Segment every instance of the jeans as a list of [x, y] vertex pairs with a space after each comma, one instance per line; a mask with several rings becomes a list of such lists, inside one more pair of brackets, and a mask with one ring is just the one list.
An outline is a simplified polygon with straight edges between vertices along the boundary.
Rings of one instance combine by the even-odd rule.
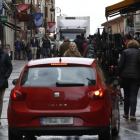
[[3, 105], [3, 99], [5, 91], [5, 89], [0, 89], [0, 120], [1, 122], [1, 117]]
[[26, 52], [27, 56], [29, 62], [31, 59], [31, 52], [29, 51]]
[[15, 60], [17, 60], [17, 54], [19, 56], [19, 60], [20, 60], [20, 56], [21, 50], [16, 49], [15, 52]]
[[139, 82], [140, 82], [139, 80], [125, 79], [123, 79], [123, 83], [124, 95], [124, 111], [125, 115], [129, 115], [129, 108], [130, 110], [130, 116], [135, 116], [136, 109], [137, 103], [137, 99], [138, 91], [140, 86]]
[[44, 48], [44, 56], [45, 58], [50, 57], [50, 48]]

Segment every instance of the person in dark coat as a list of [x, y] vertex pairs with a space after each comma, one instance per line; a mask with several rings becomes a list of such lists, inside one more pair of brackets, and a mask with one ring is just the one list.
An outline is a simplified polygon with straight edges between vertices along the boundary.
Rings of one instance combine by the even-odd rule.
[[68, 37], [65, 37], [64, 42], [60, 45], [59, 54], [60, 57], [63, 57], [64, 53], [69, 49], [70, 42]]
[[44, 55], [45, 59], [46, 58], [50, 57], [51, 43], [50, 40], [46, 37], [44, 37], [42, 47], [43, 45]]
[[[1, 116], [3, 104], [3, 99], [6, 87], [7, 89], [8, 87], [8, 78], [9, 78], [12, 71], [12, 65], [9, 55], [8, 56], [7, 52], [4, 52], [1, 46], [1, 41], [0, 44], [0, 120], [1, 118]], [[0, 126], [1, 124], [1, 120], [0, 121]]]
[[15, 50], [15, 60], [17, 60], [17, 54], [19, 58], [18, 58], [20, 61], [20, 57], [22, 45], [21, 41], [20, 41], [18, 37], [15, 43], [14, 42]]
[[140, 84], [140, 56], [139, 43], [137, 41], [133, 40], [132, 40], [127, 44], [128, 49], [125, 49], [122, 53], [120, 61], [118, 67], [117, 71], [116, 76], [118, 76], [123, 79], [123, 84], [122, 86], [124, 90], [124, 113], [123, 117], [125, 118], [129, 118], [129, 107], [130, 109], [130, 119], [132, 120], [136, 120], [135, 114], [136, 110], [137, 101], [137, 97]]
[[84, 57], [89, 58], [97, 58], [96, 54], [95, 43], [96, 39], [94, 38], [95, 39], [91, 39], [90, 43], [86, 48], [85, 52]]
[[75, 42], [78, 49], [78, 50], [81, 54], [82, 56], [83, 48], [83, 41], [81, 40], [81, 36], [79, 35], [77, 35], [75, 40], [72, 42]]
[[25, 49], [27, 56], [29, 62], [31, 59], [31, 54], [30, 41], [28, 41], [25, 47]]

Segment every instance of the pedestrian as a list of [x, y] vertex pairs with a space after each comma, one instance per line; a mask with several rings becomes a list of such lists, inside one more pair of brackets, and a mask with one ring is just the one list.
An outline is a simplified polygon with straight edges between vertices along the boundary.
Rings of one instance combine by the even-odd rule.
[[[15, 50], [15, 60], [20, 60], [21, 58], [20, 57], [22, 45], [21, 40], [20, 42], [19, 38], [17, 38], [15, 44], [14, 42]], [[18, 59], [17, 57], [18, 55]]]
[[126, 39], [125, 44], [127, 47], [128, 43], [132, 40], [132, 38], [130, 34], [126, 34], [125, 37]]
[[91, 39], [90, 43], [86, 48], [85, 52], [84, 57], [89, 58], [95, 58], [96, 59], [97, 58], [96, 54], [96, 50], [95, 45], [96, 38], [92, 39]]
[[9, 78], [12, 71], [12, 65], [9, 55], [8, 56], [7, 52], [3, 51], [1, 44], [1, 40], [0, 43], [0, 126], [1, 124], [1, 117], [3, 105], [3, 99], [6, 87], [7, 89], [8, 87], [8, 78]]
[[83, 41], [81, 40], [81, 36], [79, 35], [77, 35], [75, 40], [72, 42], [75, 42], [78, 50], [81, 54], [82, 56], [83, 48]]
[[42, 47], [38, 46], [37, 51], [37, 59], [40, 59], [41, 57], [41, 48]]
[[26, 56], [25, 45], [25, 41], [23, 39], [21, 42], [22, 46], [21, 44], [21, 50], [23, 57], [22, 55], [24, 61], [25, 59], [26, 61]]
[[57, 54], [61, 57], [63, 57], [64, 53], [69, 49], [70, 42], [68, 37], [65, 37], [64, 41], [60, 46], [59, 50], [59, 54]]
[[36, 59], [37, 57], [37, 48], [39, 45], [39, 43], [36, 37], [36, 36], [35, 34], [33, 39], [31, 39], [30, 45], [31, 45], [32, 59]]
[[88, 41], [87, 37], [84, 41], [83, 46], [83, 56], [85, 54], [86, 46]]
[[51, 44], [49, 39], [48, 38], [44, 36], [43, 40], [43, 44], [42, 44], [44, 52], [44, 57], [46, 58], [50, 57]]
[[[130, 119], [132, 120], [136, 120], [136, 114], [137, 97], [140, 84], [140, 56], [139, 43], [137, 41], [133, 40], [132, 40], [128, 43], [127, 47], [129, 47], [123, 51], [121, 57], [116, 74], [118, 77], [122, 78], [123, 82], [122, 86], [124, 90], [124, 113], [123, 117], [127, 119], [129, 118], [129, 113], [130, 115]], [[129, 111], [129, 107], [130, 109], [130, 114]]]
[[31, 54], [30, 41], [27, 41], [27, 43], [25, 47], [25, 49], [27, 56], [29, 62], [31, 59]]
[[81, 55], [77, 48], [77, 47], [75, 43], [76, 42], [71, 42], [69, 46], [69, 49], [64, 53], [64, 57], [81, 57]]

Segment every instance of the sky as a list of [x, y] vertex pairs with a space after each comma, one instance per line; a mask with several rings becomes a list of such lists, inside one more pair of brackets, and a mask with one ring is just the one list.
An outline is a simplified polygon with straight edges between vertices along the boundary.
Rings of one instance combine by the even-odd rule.
[[[59, 7], [61, 10], [61, 14], [64, 14], [68, 16], [90, 16], [90, 34], [94, 34], [99, 26], [100, 28], [101, 26], [101, 24], [105, 22], [106, 22], [105, 13], [105, 9], [106, 7], [120, 2], [124, 0], [55, 0], [55, 7]], [[56, 16], [59, 16], [59, 13], [57, 13]]]

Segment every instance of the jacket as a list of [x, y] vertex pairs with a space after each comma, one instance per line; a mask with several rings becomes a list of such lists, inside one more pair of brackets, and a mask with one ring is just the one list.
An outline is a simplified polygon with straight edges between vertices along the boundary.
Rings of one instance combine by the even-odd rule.
[[123, 51], [121, 57], [118, 67], [116, 74], [116, 76], [120, 76], [121, 78], [134, 79], [140, 79], [140, 51], [137, 46], [129, 46], [129, 48]]
[[36, 38], [34, 42], [34, 37], [32, 40], [31, 38], [30, 45], [32, 45], [32, 47], [38, 47], [39, 45], [39, 43], [37, 39]]
[[60, 45], [59, 54], [60, 52], [60, 57], [63, 57], [64, 53], [69, 49], [70, 41], [65, 41]]
[[98, 58], [96, 57], [95, 44], [91, 45], [93, 44], [91, 44], [89, 45], [88, 45], [85, 51], [84, 57], [89, 58]]
[[51, 44], [49, 39], [44, 39], [43, 42], [42, 46], [43, 44], [43, 48], [47, 48], [45, 49], [51, 48]]
[[73, 54], [70, 50], [71, 49], [69, 49], [65, 52], [64, 57], [81, 57], [81, 55], [78, 51], [77, 49]]
[[17, 40], [14, 44], [16, 50], [21, 50], [22, 46], [22, 42], [18, 41]]
[[1, 55], [0, 60], [0, 89], [3, 89], [8, 88], [8, 78], [9, 78], [13, 68], [12, 65], [9, 55], [8, 56], [7, 52], [2, 51], [1, 53], [0, 51], [0, 57]]
[[76, 44], [79, 52], [83, 52], [83, 44], [81, 39], [75, 39], [74, 41]]

